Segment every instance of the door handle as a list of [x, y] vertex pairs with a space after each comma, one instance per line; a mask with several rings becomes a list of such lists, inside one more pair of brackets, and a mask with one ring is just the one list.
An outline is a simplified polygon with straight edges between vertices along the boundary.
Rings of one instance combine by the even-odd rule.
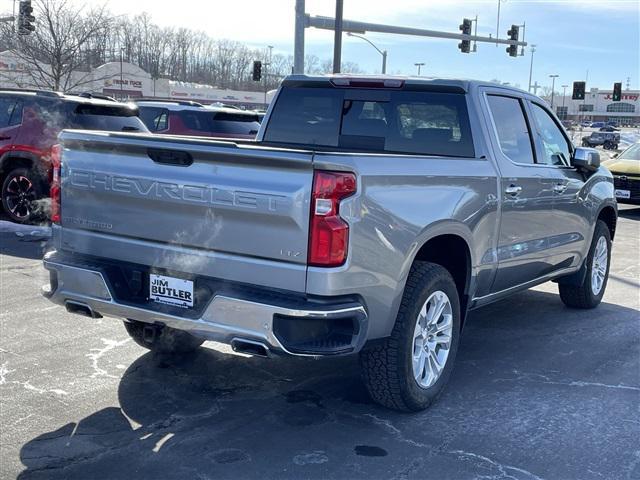
[[11, 136], [1, 135], [0, 136], [0, 140], [10, 140], [11, 138]]
[[567, 185], [565, 184], [560, 183], [555, 185], [554, 184], [553, 191], [556, 193], [560, 194], [564, 193], [567, 188]]
[[513, 185], [514, 184], [511, 185], [504, 190], [507, 195], [514, 196], [514, 197], [520, 194], [522, 190], [522, 186]]

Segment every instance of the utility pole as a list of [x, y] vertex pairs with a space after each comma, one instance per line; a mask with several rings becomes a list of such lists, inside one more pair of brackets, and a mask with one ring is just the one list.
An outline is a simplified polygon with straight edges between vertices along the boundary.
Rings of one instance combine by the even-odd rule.
[[304, 52], [305, 46], [304, 46], [306, 22], [305, 15], [305, 0], [296, 0], [295, 7], [295, 24], [294, 47], [294, 59], [293, 74], [304, 74]]
[[341, 69], [341, 55], [342, 43], [343, 21], [343, 0], [336, 0], [336, 9], [334, 31], [334, 48], [333, 69], [333, 73], [340, 73]]
[[559, 77], [560, 76], [556, 74], [552, 74], [548, 76], [551, 78], [552, 78], [552, 83], [551, 102], [551, 108], [553, 112], [554, 101], [555, 85], [555, 78]]
[[414, 64], [417, 68], [417, 76], [420, 76], [421, 72], [421, 67], [425, 65], [424, 61], [419, 63], [414, 63]]
[[528, 91], [531, 92], [532, 84], [531, 85], [532, 78], [533, 60], [534, 54], [536, 50], [536, 45], [532, 43], [531, 48], [531, 60], [530, 64], [529, 81]]

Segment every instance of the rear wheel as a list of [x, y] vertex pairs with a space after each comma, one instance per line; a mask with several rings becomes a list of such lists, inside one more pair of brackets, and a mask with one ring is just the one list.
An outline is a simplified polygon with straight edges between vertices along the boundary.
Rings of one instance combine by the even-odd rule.
[[1, 192], [2, 200], [2, 205], [6, 213], [11, 220], [18, 223], [27, 223], [37, 218], [44, 210], [38, 202], [43, 196], [43, 189], [40, 180], [32, 170], [23, 167], [19, 167], [10, 171], [5, 178], [3, 183]]
[[383, 406], [402, 411], [418, 411], [427, 408], [441, 393], [451, 373], [458, 346], [460, 331], [460, 308], [458, 294], [454, 281], [448, 271], [441, 266], [425, 262], [416, 262], [411, 270], [393, 331], [384, 343], [361, 352], [360, 356], [363, 378], [372, 398]]
[[562, 301], [569, 307], [586, 309], [595, 308], [601, 301], [607, 285], [610, 264], [611, 246], [611, 239], [609, 230], [605, 222], [598, 220], [594, 233], [591, 246], [586, 261], [587, 269], [585, 277], [581, 285], [569, 285], [559, 284], [559, 292]]
[[124, 322], [126, 330], [133, 340], [139, 345], [152, 351], [157, 353], [180, 354], [188, 353], [197, 349], [204, 341], [186, 332], [164, 326], [159, 326], [133, 320], [129, 320]]

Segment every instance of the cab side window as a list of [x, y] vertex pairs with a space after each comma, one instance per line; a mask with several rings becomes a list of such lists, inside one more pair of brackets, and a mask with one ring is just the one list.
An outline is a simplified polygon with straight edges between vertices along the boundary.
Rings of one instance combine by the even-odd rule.
[[488, 100], [497, 133], [498, 139], [502, 152], [515, 163], [528, 164], [534, 164], [534, 156], [530, 131], [526, 119], [523, 106], [520, 100], [516, 98], [496, 95], [488, 95]]
[[538, 153], [538, 163], [560, 166], [565, 166], [570, 165], [571, 149], [566, 138], [557, 124], [546, 110], [536, 103], [532, 103], [531, 106], [535, 123], [537, 128], [539, 139], [543, 150]]
[[9, 126], [16, 126], [22, 124], [23, 108], [23, 100], [17, 100], [16, 104], [10, 117]]

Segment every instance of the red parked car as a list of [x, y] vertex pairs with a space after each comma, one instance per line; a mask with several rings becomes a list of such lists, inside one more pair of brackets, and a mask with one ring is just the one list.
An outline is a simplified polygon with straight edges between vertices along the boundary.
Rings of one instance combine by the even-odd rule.
[[7, 217], [14, 222], [25, 223], [48, 216], [48, 198], [51, 175], [50, 153], [60, 131], [66, 128], [97, 130], [144, 132], [148, 131], [137, 115], [138, 111], [135, 106], [116, 102], [112, 100], [94, 98], [89, 95], [84, 96], [66, 95], [56, 92], [0, 89], [0, 177], [2, 208]]
[[135, 101], [140, 111], [140, 117], [150, 131], [156, 133], [177, 135], [214, 137], [244, 139], [254, 139], [260, 126], [258, 113], [226, 107], [206, 106], [195, 102], [174, 100], [145, 100]]

